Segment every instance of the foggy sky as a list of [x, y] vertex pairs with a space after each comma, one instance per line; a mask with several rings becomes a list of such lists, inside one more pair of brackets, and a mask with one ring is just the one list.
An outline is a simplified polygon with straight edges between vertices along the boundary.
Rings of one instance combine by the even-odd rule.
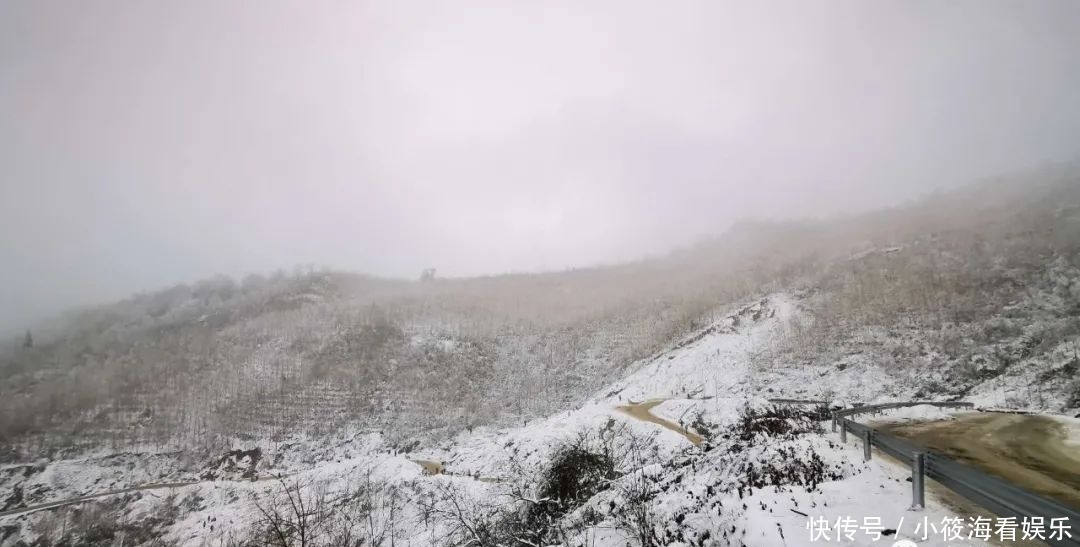
[[1080, 3], [1071, 1], [744, 2], [527, 1], [367, 2], [186, 1], [182, 2], [9, 0], [0, 4], [0, 327], [18, 328], [44, 313], [221, 273], [237, 275], [308, 263], [384, 275], [413, 277], [427, 265], [447, 276], [552, 269], [637, 258], [717, 232], [739, 218], [820, 216], [887, 205], [992, 174], [1077, 157], [1080, 132]]

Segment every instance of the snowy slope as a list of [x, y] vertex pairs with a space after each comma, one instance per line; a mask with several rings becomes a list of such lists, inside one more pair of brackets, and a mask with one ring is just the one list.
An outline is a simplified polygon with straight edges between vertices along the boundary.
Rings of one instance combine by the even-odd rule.
[[[583, 435], [619, 431], [649, 447], [625, 475], [565, 518], [577, 541], [591, 545], [623, 546], [634, 539], [615, 507], [625, 503], [625, 487], [641, 477], [649, 490], [648, 512], [664, 542], [676, 544], [816, 545], [807, 526], [809, 519], [880, 519], [884, 528], [899, 528], [900, 537], [915, 537], [914, 524], [925, 516], [935, 523], [955, 512], [932, 497], [926, 510], [910, 511], [910, 487], [904, 470], [879, 458], [865, 464], [856, 441], [842, 447], [836, 434], [801, 432], [738, 438], [738, 423], [744, 408], [764, 408], [768, 397], [821, 397], [829, 394], [860, 400], [903, 398], [901, 393], [889, 393], [884, 386], [894, 386], [883, 371], [862, 364], [836, 369], [758, 370], [752, 356], [769, 349], [798, 309], [790, 296], [774, 295], [734, 310], [709, 326], [632, 368], [633, 372], [597, 392], [578, 408], [509, 428], [480, 427], [408, 454], [396, 453], [374, 432], [340, 439], [298, 439], [285, 454], [264, 458], [258, 475], [282, 474], [284, 485], [298, 485], [306, 498], [322, 500], [343, 516], [347, 505], [370, 494], [372, 484], [400, 486], [403, 504], [395, 516], [380, 515], [399, 539], [414, 545], [451, 542], [455, 526], [421, 511], [424, 500], [452, 491], [470, 500], [496, 500], [496, 504], [511, 505], [517, 488], [540, 476], [555, 449]], [[275, 498], [282, 499], [281, 482], [217, 480], [121, 497], [113, 503], [132, 522], [146, 522], [167, 511], [175, 515], [174, 522], [160, 522], [161, 540], [186, 546], [227, 544], [249, 536]], [[31, 491], [48, 483], [50, 499], [89, 493], [103, 485], [117, 488], [178, 475], [162, 465], [118, 479], [116, 469], [102, 463], [59, 462], [27, 477], [5, 477], [6, 483]], [[0, 526], [19, 527], [2, 545], [38, 537], [48, 514], [34, 513], [0, 518]], [[640, 420], [619, 407], [661, 399], [651, 412], [658, 422]], [[713, 438], [697, 446], [679, 429], [691, 430], [690, 424], [709, 424]], [[416, 459], [443, 464], [446, 474], [427, 476]], [[875, 545], [868, 534], [837, 542], [855, 545]], [[82, 481], [69, 470], [83, 469]], [[919, 545], [946, 545], [929, 540]]]

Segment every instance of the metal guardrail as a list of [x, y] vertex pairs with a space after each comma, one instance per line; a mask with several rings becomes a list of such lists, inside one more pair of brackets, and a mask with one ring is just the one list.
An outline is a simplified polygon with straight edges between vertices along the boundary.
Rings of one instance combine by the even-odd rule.
[[924, 506], [923, 476], [933, 479], [943, 486], [1000, 517], [1016, 517], [1019, 522], [1036, 516], [1048, 524], [1053, 519], [1067, 518], [1074, 536], [1056, 540], [1044, 537], [1043, 541], [1054, 547], [1080, 547], [1080, 511], [1021, 488], [943, 455], [917, 446], [907, 441], [853, 421], [847, 417], [889, 409], [927, 404], [944, 407], [973, 408], [971, 403], [912, 402], [858, 407], [834, 412], [834, 430], [839, 423], [841, 437], [844, 442], [849, 431], [863, 440], [864, 459], [871, 459], [871, 447], [875, 447], [899, 461], [912, 467], [913, 506]]
[[780, 404], [787, 404], [800, 405], [804, 404], [821, 405], [826, 405], [830, 402], [823, 400], [801, 399], [772, 398], [767, 400], [771, 403]]
[[914, 401], [910, 402], [899, 402], [870, 405], [857, 406], [850, 408], [836, 411], [833, 413], [834, 419], [847, 416], [852, 416], [860, 414], [873, 413], [900, 408], [916, 406], [933, 406], [945, 408], [966, 408], [973, 409], [975, 404], [968, 402], [950, 402], [928, 401]]

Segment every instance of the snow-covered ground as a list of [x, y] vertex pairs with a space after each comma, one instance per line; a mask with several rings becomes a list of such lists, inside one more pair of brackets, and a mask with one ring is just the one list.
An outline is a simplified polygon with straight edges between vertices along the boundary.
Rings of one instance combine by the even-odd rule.
[[[959, 515], [928, 492], [928, 507], [912, 511], [909, 472], [880, 457], [865, 463], [857, 439], [841, 446], [838, 435], [826, 431], [738, 439], [735, 432], [745, 408], [765, 408], [770, 397], [828, 398], [839, 401], [879, 402], [912, 398], [886, 371], [853, 358], [847, 366], [759, 369], [752, 355], [768, 350], [798, 309], [790, 296], [775, 295], [734, 310], [710, 326], [637, 365], [627, 377], [617, 378], [577, 408], [509, 428], [479, 427], [407, 454], [396, 453], [378, 433], [342, 435], [332, 439], [299, 439], [285, 452], [238, 463], [251, 468], [250, 476], [284, 475], [283, 480], [243, 480], [234, 470], [218, 473], [216, 480], [114, 496], [128, 522], [146, 521], [170, 513], [173, 520], [159, 524], [165, 542], [188, 546], [228, 544], [248, 536], [286, 485], [299, 484], [303, 495], [335, 507], [371, 494], [371, 484], [400, 485], [403, 493], [402, 509], [391, 521], [400, 542], [415, 545], [449, 542], [455, 528], [421, 511], [422, 502], [452, 488], [473, 500], [513, 500], [513, 487], [541, 474], [554, 449], [587, 433], [600, 437], [615, 430], [650, 447], [616, 484], [587, 501], [566, 518], [589, 522], [573, 532], [580, 544], [622, 546], [635, 540], [614, 509], [621, 487], [640, 477], [649, 477], [648, 512], [665, 541], [673, 544], [820, 545], [824, 544], [881, 545], [906, 537], [924, 545], [952, 545], [939, 534], [925, 539], [915, 526]], [[200, 474], [167, 455], [142, 455], [107, 456], [2, 468], [1, 492], [19, 490], [29, 505], [144, 484], [200, 479]], [[0, 517], [0, 546], [51, 534], [48, 511]], [[697, 447], [676, 430], [634, 418], [617, 407], [662, 398], [653, 415], [690, 430], [693, 424], [710, 424], [714, 438]], [[903, 409], [891, 416], [898, 419], [941, 419], [949, 414], [938, 409]], [[417, 459], [443, 463], [445, 475], [425, 476]], [[875, 530], [896, 530], [874, 542]]]

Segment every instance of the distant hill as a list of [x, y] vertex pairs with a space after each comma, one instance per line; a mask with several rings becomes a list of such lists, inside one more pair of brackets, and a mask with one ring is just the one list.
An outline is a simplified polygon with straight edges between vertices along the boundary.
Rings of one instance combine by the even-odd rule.
[[118, 447], [147, 442], [217, 452], [237, 438], [283, 438], [298, 431], [317, 433], [347, 427], [379, 429], [401, 439], [439, 435], [483, 423], [509, 423], [556, 412], [579, 401], [612, 378], [746, 298], [777, 292], [793, 294], [804, 312], [776, 350], [754, 358], [759, 367], [844, 364], [854, 355], [893, 367], [918, 393], [962, 396], [989, 378], [1012, 377], [1038, 387], [1048, 406], [1080, 406], [1075, 370], [1080, 309], [1080, 179], [1058, 175], [1049, 180], [1019, 180], [969, 187], [892, 209], [838, 219], [791, 222], [743, 222], [717, 238], [657, 258], [624, 265], [559, 272], [413, 282], [338, 272], [208, 279], [75, 313], [35, 330], [32, 349], [12, 340], [0, 353], [0, 441], [7, 459], [104, 445]]

